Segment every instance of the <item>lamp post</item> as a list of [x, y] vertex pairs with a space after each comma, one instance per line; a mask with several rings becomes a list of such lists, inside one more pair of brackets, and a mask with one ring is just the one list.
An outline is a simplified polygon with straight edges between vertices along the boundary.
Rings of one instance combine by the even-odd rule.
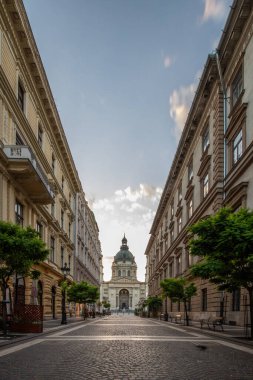
[[167, 321], [168, 321], [168, 312], [167, 301], [168, 297], [166, 295], [165, 302], [165, 309], [164, 320]]
[[[66, 307], [66, 291], [65, 287], [63, 287], [62, 292], [62, 317], [61, 324], [67, 324]], [[68, 267], [66, 261], [64, 265], [61, 269], [61, 270], [63, 274], [64, 281], [65, 281], [67, 276], [70, 272], [70, 268]]]

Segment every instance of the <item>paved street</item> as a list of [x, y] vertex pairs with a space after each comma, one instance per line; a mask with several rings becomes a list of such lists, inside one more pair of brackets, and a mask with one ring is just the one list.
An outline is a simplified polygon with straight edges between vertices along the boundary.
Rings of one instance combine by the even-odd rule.
[[113, 380], [132, 379], [189, 379], [193, 380], [204, 379], [224, 379], [253, 380], [253, 347], [242, 345], [214, 336], [207, 335], [201, 330], [186, 330], [183, 326], [126, 315], [115, 315], [86, 322], [80, 322], [73, 326], [69, 325], [63, 329], [28, 340], [2, 347], [0, 351], [0, 380], [8, 380], [27, 379], [31, 380], [58, 379], [96, 379]]

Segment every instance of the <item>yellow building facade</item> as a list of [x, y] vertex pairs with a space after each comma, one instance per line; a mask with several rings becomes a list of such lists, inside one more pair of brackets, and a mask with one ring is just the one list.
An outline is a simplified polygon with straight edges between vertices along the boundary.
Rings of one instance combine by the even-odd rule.
[[75, 258], [77, 194], [82, 194], [83, 190], [68, 144], [30, 26], [22, 1], [9, 0], [0, 2], [0, 219], [26, 226], [31, 226], [38, 231], [50, 250], [50, 257], [37, 268], [41, 271], [40, 280], [35, 280], [19, 278], [18, 274], [12, 282], [17, 285], [12, 288], [10, 295], [18, 302], [41, 304], [44, 306], [44, 318], [58, 318], [61, 313], [61, 290], [59, 283], [63, 277], [61, 269], [66, 262], [70, 270], [69, 281], [74, 280]]
[[[165, 278], [182, 276], [189, 279], [189, 267], [198, 259], [189, 255], [187, 227], [202, 218], [215, 213], [222, 205], [230, 205], [235, 210], [243, 206], [253, 209], [253, 131], [252, 127], [253, 111], [253, 82], [252, 78], [253, 58], [253, 15], [252, 2], [245, 0], [234, 1], [216, 52], [208, 56], [171, 168], [164, 189], [151, 230], [151, 235], [146, 249], [148, 293], [153, 296], [161, 294], [160, 281]], [[244, 325], [249, 317], [249, 300], [245, 291], [241, 288], [231, 293], [220, 292], [207, 281], [195, 279], [198, 290], [197, 295], [193, 297], [189, 306], [191, 319], [196, 319], [219, 316], [223, 317], [227, 323]], [[173, 315], [183, 310], [182, 305], [167, 303], [168, 311]]]

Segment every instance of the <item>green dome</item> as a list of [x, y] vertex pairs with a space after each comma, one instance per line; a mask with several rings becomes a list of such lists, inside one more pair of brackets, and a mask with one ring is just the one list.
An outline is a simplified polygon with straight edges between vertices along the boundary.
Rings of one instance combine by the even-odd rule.
[[122, 261], [134, 261], [134, 257], [132, 253], [130, 252], [128, 247], [127, 244], [127, 240], [125, 236], [125, 234], [122, 240], [122, 244], [120, 248], [120, 251], [115, 255], [114, 260], [115, 262]]

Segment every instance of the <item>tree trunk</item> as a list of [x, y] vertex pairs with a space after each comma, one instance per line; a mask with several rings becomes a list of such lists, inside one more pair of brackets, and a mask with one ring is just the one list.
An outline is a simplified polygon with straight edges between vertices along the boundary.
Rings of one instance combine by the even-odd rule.
[[3, 297], [2, 304], [3, 322], [3, 331], [4, 335], [7, 335], [7, 312], [6, 295], [6, 291], [8, 287], [7, 284], [3, 283], [2, 286], [2, 293]]
[[251, 287], [252, 288], [248, 288], [249, 296], [250, 313], [250, 329], [251, 335], [250, 333], [250, 338], [253, 339], [253, 288]]
[[184, 301], [184, 305], [185, 313], [186, 325], [189, 326], [189, 320], [187, 308], [187, 303], [185, 299]]

